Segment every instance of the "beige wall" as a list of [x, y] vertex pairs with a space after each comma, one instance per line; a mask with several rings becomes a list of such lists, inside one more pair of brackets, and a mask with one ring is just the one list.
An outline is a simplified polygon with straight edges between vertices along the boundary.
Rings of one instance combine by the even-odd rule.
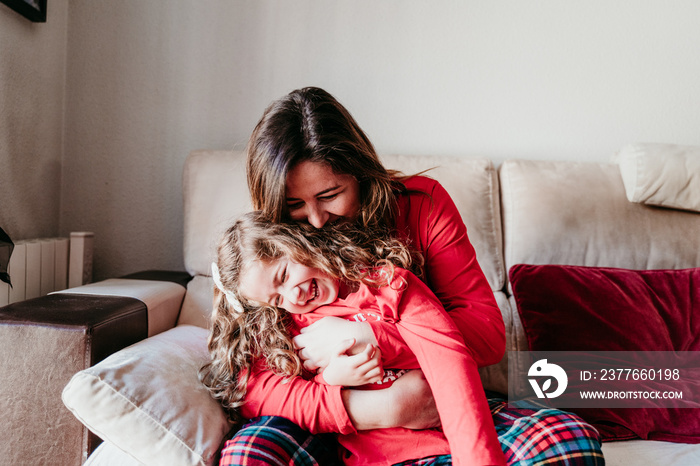
[[[634, 141], [653, 141], [700, 145], [700, 3], [694, 0], [604, 1], [438, 0], [275, 1], [267, 0], [70, 0], [68, 7], [68, 51], [60, 217], [59, 231], [89, 230], [96, 231], [95, 274], [98, 279], [148, 268], [182, 268], [181, 166], [192, 149], [241, 147], [266, 104], [297, 86], [322, 85], [347, 105], [382, 153], [439, 154], [492, 157], [496, 162], [512, 157], [604, 161], [623, 144]], [[36, 204], [56, 222], [55, 195]], [[1, 16], [2, 38], [23, 37], [19, 28], [5, 32], [6, 17]], [[29, 135], [19, 144], [23, 151], [37, 142]], [[60, 139], [43, 142], [60, 155]], [[55, 19], [51, 11], [63, 2], [50, 1], [49, 27]], [[27, 185], [34, 179], [22, 174]]]
[[50, 23], [33, 23], [0, 3], [0, 225], [14, 240], [58, 235], [59, 231], [60, 179], [63, 144], [67, 16], [67, 0], [50, 0], [49, 5]]

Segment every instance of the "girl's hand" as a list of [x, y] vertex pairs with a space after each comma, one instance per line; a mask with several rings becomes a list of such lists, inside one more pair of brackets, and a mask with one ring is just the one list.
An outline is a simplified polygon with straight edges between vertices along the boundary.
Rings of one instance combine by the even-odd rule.
[[[333, 348], [337, 346], [337, 342], [352, 339], [357, 343], [355, 348], [364, 349], [367, 344], [378, 345], [370, 324], [363, 322], [355, 322], [336, 317], [328, 316], [302, 329], [300, 334], [293, 338], [295, 347], [299, 350], [298, 354], [304, 362], [304, 367], [308, 370], [314, 372], [327, 367], [331, 358], [335, 355]], [[357, 349], [350, 352], [359, 352]]]
[[327, 367], [320, 372], [325, 381], [330, 385], [350, 387], [363, 385], [373, 383], [382, 380], [383, 374], [383, 370], [381, 362], [381, 353], [379, 348], [373, 345], [366, 345], [365, 349], [356, 355], [347, 355], [348, 351], [355, 346], [355, 339], [350, 339], [343, 341], [335, 347], [334, 354], [331, 358]]

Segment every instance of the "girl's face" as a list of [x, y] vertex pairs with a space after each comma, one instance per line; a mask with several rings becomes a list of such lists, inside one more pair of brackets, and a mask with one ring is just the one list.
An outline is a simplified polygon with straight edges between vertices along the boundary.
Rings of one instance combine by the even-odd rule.
[[320, 228], [329, 223], [355, 220], [360, 210], [360, 194], [359, 183], [353, 176], [336, 174], [327, 164], [316, 162], [302, 161], [288, 173], [286, 180], [286, 201], [292, 219], [298, 221], [305, 221], [316, 228]]
[[339, 297], [340, 282], [317, 269], [308, 267], [292, 262], [285, 258], [271, 261], [256, 260], [246, 266], [245, 273], [242, 274], [240, 285], [243, 296], [250, 300], [274, 306], [295, 314], [302, 314], [310, 312], [321, 306], [334, 302]]

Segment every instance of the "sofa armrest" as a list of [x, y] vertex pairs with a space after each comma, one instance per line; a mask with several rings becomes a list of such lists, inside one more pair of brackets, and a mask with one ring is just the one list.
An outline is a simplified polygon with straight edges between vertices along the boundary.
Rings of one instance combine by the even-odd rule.
[[119, 296], [137, 299], [145, 304], [147, 311], [147, 337], [152, 336], [174, 327], [177, 321], [186, 290], [186, 285], [192, 277], [185, 272], [155, 271], [144, 271], [118, 278], [110, 279], [56, 292], [53, 294], [71, 294], [101, 296]]
[[[0, 429], [8, 435], [0, 445], [0, 456], [10, 464], [23, 464], [27, 462], [66, 464], [81, 464], [99, 442], [61, 403], [61, 391], [74, 374], [95, 364], [117, 351], [174, 326], [186, 291], [185, 285], [190, 275], [177, 272], [143, 272], [129, 278], [108, 280], [13, 304], [0, 308], [0, 421]], [[37, 450], [36, 445], [46, 446]]]
[[[0, 427], [7, 437], [0, 444], [0, 456], [9, 464], [23, 464], [27, 462], [42, 464], [80, 464], [98, 442], [63, 406], [60, 399], [61, 390], [75, 373], [103, 359], [110, 354], [147, 337], [148, 316], [145, 304], [135, 298], [56, 294], [11, 304], [0, 309]], [[37, 449], [37, 444], [47, 447]]]

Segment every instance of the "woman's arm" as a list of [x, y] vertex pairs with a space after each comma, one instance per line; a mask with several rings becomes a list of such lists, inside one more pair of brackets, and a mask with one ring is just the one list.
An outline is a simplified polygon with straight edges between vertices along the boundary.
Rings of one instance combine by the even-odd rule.
[[423, 282], [404, 270], [398, 270], [408, 285], [398, 293], [386, 286], [387, 304], [379, 307], [385, 309], [394, 303], [392, 293], [400, 295], [401, 299], [396, 308], [396, 326], [418, 361], [432, 389], [444, 432], [456, 464], [505, 464], [505, 459], [498, 440], [488, 404], [474, 360], [465, 345], [458, 329], [442, 308], [441, 304]]
[[388, 388], [380, 390], [343, 390], [341, 394], [345, 407], [353, 425], [359, 430], [367, 430], [379, 428], [402, 427], [416, 430], [440, 427], [440, 418], [428, 383], [421, 370], [410, 370], [398, 379]]
[[288, 378], [275, 374], [260, 360], [251, 370], [244, 404], [240, 408], [241, 415], [246, 418], [251, 418], [259, 416], [281, 416], [289, 419], [296, 424], [308, 431], [314, 433], [351, 433], [355, 430], [345, 409], [341, 396], [341, 387], [325, 385], [306, 380], [300, 376]]
[[[404, 195], [399, 199], [400, 210], [396, 228], [406, 233], [412, 245], [422, 252], [425, 259], [423, 280], [437, 297], [463, 336], [465, 344], [479, 367], [494, 364], [501, 360], [505, 352], [505, 328], [502, 316], [490, 287], [477, 260], [474, 248], [469, 240], [466, 228], [460, 214], [448, 193], [437, 181], [423, 177], [414, 177], [406, 182], [407, 188], [426, 192], [428, 196], [420, 194]], [[375, 332], [379, 345], [383, 347], [381, 334]]]

